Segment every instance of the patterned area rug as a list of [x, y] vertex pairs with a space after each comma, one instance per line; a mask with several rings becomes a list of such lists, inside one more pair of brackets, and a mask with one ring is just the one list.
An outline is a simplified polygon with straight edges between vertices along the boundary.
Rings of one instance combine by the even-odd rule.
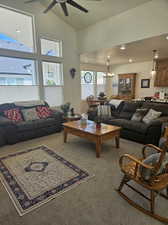
[[3, 184], [16, 208], [20, 216], [25, 214], [47, 202], [54, 198], [60, 194], [71, 189], [78, 184], [84, 181], [90, 177], [89, 173], [85, 170], [81, 169], [53, 151], [45, 146], [40, 146], [35, 148], [26, 150], [18, 153], [8, 155], [4, 157], [0, 158], [0, 177]]

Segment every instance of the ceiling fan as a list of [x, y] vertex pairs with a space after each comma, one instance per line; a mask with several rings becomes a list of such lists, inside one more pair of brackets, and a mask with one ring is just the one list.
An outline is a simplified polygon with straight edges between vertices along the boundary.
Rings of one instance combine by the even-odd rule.
[[[72, 6], [86, 13], [89, 11], [74, 1], [72, 0], [52, 0], [52, 1], [49, 5], [45, 11], [44, 9], [44, 13], [46, 13], [53, 8], [56, 4], [60, 4], [65, 16], [68, 16], [68, 12], [66, 3], [67, 3]], [[30, 3], [40, 1], [38, 0], [29, 0], [24, 3]], [[93, 1], [102, 1], [100, 0], [90, 0]]]

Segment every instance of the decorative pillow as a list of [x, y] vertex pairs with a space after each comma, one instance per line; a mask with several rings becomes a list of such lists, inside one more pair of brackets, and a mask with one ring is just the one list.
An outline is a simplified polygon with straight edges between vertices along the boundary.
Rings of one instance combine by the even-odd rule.
[[159, 112], [152, 109], [150, 109], [143, 119], [142, 121], [147, 124], [149, 124], [151, 121], [156, 119], [160, 117], [162, 113], [163, 112]]
[[47, 118], [51, 116], [52, 115], [52, 111], [48, 108], [50, 107], [42, 106], [37, 106], [36, 111], [37, 109], [37, 113], [40, 119], [41, 118]]
[[[149, 156], [144, 160], [143, 159], [143, 163], [151, 166], [155, 166], [155, 164], [159, 161], [160, 155], [160, 153], [154, 153], [156, 154], [152, 154]], [[145, 167], [141, 166], [139, 167], [139, 171], [143, 179], [147, 181], [150, 180], [151, 176], [152, 176], [152, 172], [151, 169], [143, 168]], [[157, 175], [162, 174], [167, 172], [168, 158], [168, 153], [166, 153], [166, 154], [163, 161], [159, 171], [158, 170]]]
[[142, 121], [143, 117], [147, 114], [148, 110], [148, 109], [143, 108], [141, 109], [136, 109], [136, 111], [133, 115], [131, 119], [133, 121], [137, 121], [138, 122]]
[[18, 122], [23, 121], [22, 116], [19, 109], [18, 108], [14, 108], [12, 109], [6, 110], [4, 111], [4, 115], [9, 119], [15, 122]]
[[23, 109], [22, 112], [23, 116], [25, 121], [29, 121], [38, 120], [39, 118], [38, 114], [37, 113], [36, 108], [31, 108], [29, 109]]

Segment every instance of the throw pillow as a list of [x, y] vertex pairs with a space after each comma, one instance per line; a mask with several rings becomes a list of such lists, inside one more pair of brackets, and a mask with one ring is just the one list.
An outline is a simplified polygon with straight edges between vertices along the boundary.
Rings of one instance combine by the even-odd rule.
[[47, 118], [51, 116], [52, 115], [52, 111], [48, 108], [50, 107], [42, 106], [37, 106], [36, 111], [37, 109], [37, 113], [40, 119], [41, 118], [42, 119], [43, 118]]
[[[160, 155], [160, 153], [154, 153], [156, 154], [152, 154], [149, 156], [144, 160], [143, 159], [143, 163], [151, 166], [155, 166], [155, 164], [159, 161]], [[150, 169], [148, 169], [142, 166], [140, 166], [139, 169], [139, 171], [143, 179], [147, 181], [150, 180], [150, 179], [152, 175], [152, 170]], [[167, 152], [164, 158], [161, 166], [158, 172], [157, 171], [157, 175], [162, 174], [167, 172], [168, 158], [168, 154]]]
[[36, 108], [33, 108], [29, 109], [23, 109], [22, 112], [23, 116], [25, 121], [31, 121], [39, 119], [39, 117], [37, 113]]
[[133, 121], [137, 121], [138, 122], [142, 121], [143, 117], [147, 114], [148, 109], [143, 108], [141, 109], [136, 109], [136, 111], [133, 115], [131, 119]]
[[4, 116], [11, 120], [15, 122], [18, 122], [23, 121], [21, 113], [19, 109], [17, 108], [12, 108], [14, 109], [5, 110], [4, 112]]
[[149, 111], [145, 116], [142, 121], [147, 124], [149, 124], [151, 121], [156, 119], [160, 117], [162, 113], [163, 112], [159, 112], [152, 109], [149, 110]]

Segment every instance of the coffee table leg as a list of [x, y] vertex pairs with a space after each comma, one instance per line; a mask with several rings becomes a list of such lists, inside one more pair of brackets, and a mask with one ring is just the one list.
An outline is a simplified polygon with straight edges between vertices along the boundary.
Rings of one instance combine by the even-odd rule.
[[67, 138], [68, 134], [66, 130], [64, 128], [64, 143], [68, 142], [67, 141]]
[[121, 147], [120, 146], [120, 136], [118, 135], [119, 136], [115, 136], [116, 149], [117, 148]]
[[101, 149], [101, 139], [99, 138], [97, 138], [96, 143], [96, 157], [99, 158], [100, 157]]

